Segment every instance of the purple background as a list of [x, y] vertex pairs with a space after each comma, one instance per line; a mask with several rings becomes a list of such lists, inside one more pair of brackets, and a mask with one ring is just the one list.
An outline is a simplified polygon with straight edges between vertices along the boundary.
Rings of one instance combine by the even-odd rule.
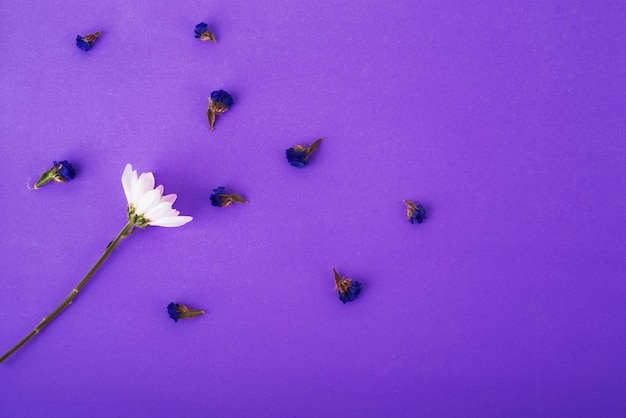
[[[62, 301], [124, 225], [126, 204], [120, 180], [125, 163], [154, 174], [167, 192], [180, 195], [175, 207], [195, 220], [180, 229], [147, 228], [126, 239], [66, 312], [0, 368], [0, 417], [200, 417], [626, 416], [625, 154], [626, 6], [621, 1], [468, 2], [361, 2], [223, 1], [83, 2], [67, 0], [41, 3], [6, 1], [0, 6], [0, 150], [3, 154], [0, 253], [0, 351], [6, 351]], [[27, 190], [54, 159], [69, 159], [79, 171], [74, 182]], [[235, 104], [210, 133], [205, 115], [209, 92], [221, 88], [233, 93]], [[284, 149], [299, 143], [308, 144], [322, 135], [326, 138], [309, 166], [301, 171], [286, 164]], [[359, 300], [343, 306], [334, 289], [332, 267], [364, 284]], [[211, 189], [222, 185], [245, 196], [251, 204], [222, 209], [209, 206]], [[165, 313], [170, 300], [208, 310], [202, 318], [174, 323]], [[429, 217], [421, 226], [407, 223], [402, 198], [423, 203]], [[193, 39], [193, 28], [205, 20], [219, 40], [218, 46]], [[78, 50], [73, 39], [100, 30], [105, 32], [90, 52]]]

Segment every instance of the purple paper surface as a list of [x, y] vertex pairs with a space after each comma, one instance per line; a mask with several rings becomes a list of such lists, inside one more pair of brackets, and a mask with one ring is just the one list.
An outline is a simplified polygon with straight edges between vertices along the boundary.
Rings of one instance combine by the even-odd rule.
[[[0, 4], [0, 150], [3, 154], [0, 253], [0, 352], [8, 350], [66, 297], [126, 223], [126, 203], [120, 179], [127, 162], [140, 172], [151, 171], [167, 193], [179, 194], [174, 207], [195, 220], [180, 228], [148, 227], [125, 239], [68, 310], [0, 367], [0, 417], [309, 417], [626, 416], [626, 185], [626, 25], [626, 5], [620, 1], [469, 2], [352, 2], [228, 1], [7, 2]], [[78, 173], [74, 181], [29, 190], [41, 173], [63, 158], [72, 161]], [[219, 88], [232, 93], [235, 103], [210, 133], [206, 116], [208, 95]], [[358, 300], [343, 305], [334, 288], [332, 268], [364, 285]], [[284, 149], [326, 138], [303, 170], [287, 165]], [[209, 204], [210, 191], [220, 185], [251, 202], [218, 209]], [[172, 301], [208, 311], [201, 318], [173, 323], [165, 308]], [[407, 222], [403, 198], [424, 204], [428, 218], [418, 226]], [[104, 31], [90, 52], [76, 48], [75, 36]], [[219, 44], [194, 40], [194, 26], [205, 20]]]

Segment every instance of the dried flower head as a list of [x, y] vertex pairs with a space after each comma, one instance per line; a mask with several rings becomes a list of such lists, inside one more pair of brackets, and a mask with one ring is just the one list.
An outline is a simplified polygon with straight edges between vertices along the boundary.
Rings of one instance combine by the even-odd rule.
[[190, 319], [205, 314], [205, 310], [197, 310], [191, 309], [184, 305], [171, 302], [167, 308], [169, 316], [176, 322], [180, 319]]
[[425, 218], [425, 210], [423, 206], [418, 204], [417, 205], [413, 202], [408, 200], [402, 200], [407, 206], [407, 218], [413, 225], [416, 221], [419, 224], [421, 224]]
[[209, 98], [209, 106], [207, 112], [207, 116], [209, 121], [210, 129], [213, 132], [216, 116], [216, 115], [224, 113], [232, 106], [234, 102], [232, 96], [224, 90], [217, 90], [212, 92]]
[[320, 138], [317, 140], [308, 147], [301, 145], [297, 145], [293, 147], [286, 150], [286, 157], [289, 163], [293, 166], [300, 168], [302, 168], [308, 164], [310, 155], [317, 149], [324, 138]]
[[225, 187], [221, 186], [213, 190], [213, 194], [211, 194], [210, 198], [212, 206], [221, 207], [227, 207], [231, 205], [236, 202], [239, 203], [250, 203], [238, 194], [234, 193], [228, 194], [225, 193]]
[[202, 23], [197, 24], [195, 28], [195, 38], [199, 39], [202, 41], [210, 41], [214, 43], [218, 43], [215, 37], [212, 32], [208, 29], [208, 25], [204, 22], [200, 22]]
[[361, 291], [361, 284], [357, 281], [347, 278], [340, 276], [338, 272], [333, 268], [334, 279], [339, 296], [339, 299], [344, 303], [353, 301], [357, 298]]
[[72, 165], [68, 161], [65, 160], [61, 161], [53, 161], [53, 167], [43, 173], [39, 179], [36, 183], [33, 188], [36, 189], [52, 181], [59, 183], [64, 183], [74, 178], [75, 176], [75, 171]]
[[76, 40], [76, 46], [86, 52], [90, 50], [93, 46], [96, 40], [104, 33], [100, 31], [86, 36], [77, 35]]

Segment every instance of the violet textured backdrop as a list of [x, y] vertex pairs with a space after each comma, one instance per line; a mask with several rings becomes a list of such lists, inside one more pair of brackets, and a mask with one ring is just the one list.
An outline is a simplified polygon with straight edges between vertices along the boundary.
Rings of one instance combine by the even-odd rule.
[[[0, 351], [5, 352], [63, 300], [126, 223], [126, 204], [120, 178], [126, 162], [140, 171], [153, 171], [158, 184], [180, 197], [174, 207], [195, 220], [181, 228], [146, 228], [125, 239], [69, 309], [26, 346], [0, 366], [0, 417], [445, 417], [626, 416], [626, 283], [626, 190], [625, 183], [626, 3], [619, 1], [393, 1], [221, 1], [86, 2], [63, 0], [36, 3], [6, 0], [0, 4], [0, 150], [2, 154], [0, 262]], [[75, 181], [28, 190], [26, 186], [59, 159], [69, 159], [78, 171]], [[229, 90], [236, 102], [209, 133], [205, 111], [211, 90]], [[308, 167], [299, 170], [286, 164], [284, 149], [326, 137]], [[335, 292], [331, 267], [364, 285], [358, 300], [342, 305]], [[225, 209], [209, 206], [210, 190], [222, 185], [251, 201]], [[208, 310], [201, 318], [174, 323], [165, 312], [170, 300]], [[403, 198], [422, 202], [429, 215], [421, 226], [407, 223]], [[220, 42], [216, 45], [193, 39], [194, 25], [205, 20]], [[105, 32], [89, 53], [75, 47], [75, 36]]]

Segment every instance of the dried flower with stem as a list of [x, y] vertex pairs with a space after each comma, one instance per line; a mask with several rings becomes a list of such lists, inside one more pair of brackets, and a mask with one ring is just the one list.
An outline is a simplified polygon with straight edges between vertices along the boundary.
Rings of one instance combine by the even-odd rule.
[[217, 41], [213, 33], [208, 29], [208, 25], [205, 22], [201, 22], [195, 26], [195, 38], [199, 39], [202, 41], [210, 41], [216, 44], [217, 44]]
[[77, 47], [86, 52], [90, 50], [93, 46], [98, 38], [104, 33], [98, 30], [98, 32], [85, 36], [77, 35], [76, 39], [76, 43]]
[[210, 198], [212, 206], [221, 207], [226, 207], [230, 206], [234, 203], [249, 203], [248, 201], [238, 194], [234, 193], [226, 194], [225, 191], [225, 187], [221, 186], [213, 190], [213, 194], [211, 194]]
[[360, 282], [347, 278], [340, 276], [334, 267], [333, 271], [336, 288], [338, 292], [339, 298], [344, 304], [353, 301], [357, 298], [361, 291], [361, 286]]
[[176, 194], [163, 195], [164, 190], [162, 185], [155, 187], [154, 175], [150, 172], [137, 175], [137, 171], [132, 170], [132, 166], [127, 164], [122, 176], [122, 183], [128, 204], [127, 215], [128, 222], [114, 240], [108, 244], [104, 253], [96, 263], [59, 306], [41, 321], [31, 332], [0, 358], [0, 364], [18, 350], [50, 323], [64, 310], [70, 305], [80, 292], [123, 239], [129, 236], [138, 228], [142, 229], [149, 226], [176, 227], [184, 225], [193, 219], [189, 216], [179, 216], [179, 212], [171, 207], [177, 198]]
[[189, 319], [197, 317], [206, 313], [204, 310], [199, 310], [191, 309], [184, 305], [171, 302], [167, 308], [169, 316], [176, 322], [180, 319]]
[[65, 183], [69, 180], [74, 179], [76, 172], [72, 165], [66, 160], [60, 161], [53, 161], [53, 167], [43, 173], [39, 179], [33, 187], [35, 190], [44, 185], [52, 181], [59, 183]]
[[310, 155], [317, 149], [324, 138], [319, 138], [309, 146], [297, 145], [293, 147], [286, 150], [286, 157], [289, 163], [290, 164], [298, 168], [302, 168], [308, 165]]
[[234, 104], [233, 98], [230, 94], [223, 90], [217, 90], [212, 92], [209, 98], [209, 104], [207, 112], [208, 122], [209, 120], [210, 131], [214, 130], [216, 115], [224, 113]]
[[426, 216], [424, 207], [420, 204], [416, 204], [412, 201], [406, 200], [402, 200], [407, 206], [407, 218], [413, 225], [416, 221], [419, 225], [422, 223]]

